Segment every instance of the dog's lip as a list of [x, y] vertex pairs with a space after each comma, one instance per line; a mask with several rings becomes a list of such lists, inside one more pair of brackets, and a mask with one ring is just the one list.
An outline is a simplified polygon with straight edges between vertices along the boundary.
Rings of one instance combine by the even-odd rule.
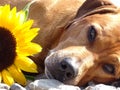
[[45, 69], [45, 74], [48, 79], [54, 79], [54, 78], [47, 68], [46, 66]]

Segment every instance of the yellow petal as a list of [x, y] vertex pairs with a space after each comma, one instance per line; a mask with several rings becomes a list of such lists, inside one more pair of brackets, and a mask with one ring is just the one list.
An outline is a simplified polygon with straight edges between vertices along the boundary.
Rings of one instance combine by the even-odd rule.
[[[19, 23], [20, 25], [17, 26], [13, 31], [14, 31], [13, 33], [15, 33], [17, 35], [17, 37], [21, 37], [21, 34], [30, 33], [28, 32], [31, 27], [33, 23], [33, 20], [26, 21], [25, 23], [23, 23], [22, 25]], [[19, 21], [18, 21], [19, 22]]]
[[[25, 42], [29, 42], [33, 40], [32, 39], [36, 37], [38, 34], [39, 28], [34, 28], [32, 29], [28, 30], [30, 31], [26, 30], [19, 30], [22, 31], [28, 31], [26, 33], [24, 32], [19, 32], [19, 36], [20, 34], [25, 35], [21, 37], [20, 35], [18, 39], [17, 38], [18, 42], [24, 41], [22, 40], [25, 40]], [[18, 36], [17, 33], [16, 35]]]
[[20, 84], [25, 86], [26, 84], [26, 78], [25, 77], [19, 68], [18, 68], [14, 65], [13, 65], [8, 68], [8, 69], [10, 73], [16, 82]]
[[36, 37], [38, 34], [38, 30], [39, 32], [40, 28], [34, 28], [30, 30], [29, 33], [26, 33], [26, 37], [24, 38], [27, 38], [27, 41], [32, 41], [32, 39]]
[[13, 29], [14, 31], [14, 27], [15, 29], [18, 24], [18, 20], [16, 16], [16, 7], [15, 7], [10, 11], [9, 16], [8, 18], [7, 16], [8, 20], [6, 23], [7, 23], [5, 28], [6, 28], [12, 31]]
[[[34, 54], [37, 54], [38, 52], [41, 52], [42, 49], [42, 47], [39, 45], [35, 43], [29, 43], [28, 45], [24, 45], [24, 47], [21, 46], [21, 48], [18, 48], [18, 50], [17, 53], [19, 53], [20, 55], [24, 55], [24, 56], [30, 56]], [[20, 47], [20, 46], [19, 47]]]
[[19, 11], [17, 14], [18, 18], [20, 18], [19, 23], [22, 23], [20, 24], [24, 23], [25, 19], [25, 12], [23, 11]]
[[19, 68], [24, 71], [29, 72], [37, 73], [37, 67], [35, 63], [29, 58], [24, 56], [18, 56], [15, 61], [15, 65]]
[[[9, 16], [8, 17], [8, 13], [7, 15], [6, 12], [9, 13], [10, 11], [10, 6], [9, 5], [5, 5], [3, 9], [2, 8], [2, 13], [0, 14], [2, 14], [0, 18], [0, 23], [1, 21], [0, 25], [4, 27], [7, 25], [7, 21]], [[6, 18], [5, 19], [5, 17], [6, 17]]]
[[28, 50], [25, 50], [31, 54], [29, 55], [35, 54], [39, 52], [41, 52], [42, 48], [41, 46], [35, 43], [29, 43], [28, 48], [27, 46]]
[[3, 70], [2, 72], [3, 82], [11, 86], [14, 82], [14, 80], [10, 74], [7, 70]]
[[2, 74], [0, 72], [0, 84], [2, 80]]

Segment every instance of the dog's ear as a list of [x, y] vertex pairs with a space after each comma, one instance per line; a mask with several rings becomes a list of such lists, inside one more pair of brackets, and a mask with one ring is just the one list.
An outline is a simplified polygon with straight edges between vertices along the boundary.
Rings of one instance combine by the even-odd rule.
[[91, 12], [92, 11], [93, 13], [94, 9], [96, 11], [98, 9], [103, 8], [105, 8], [103, 7], [108, 8], [106, 7], [111, 8], [117, 9], [115, 8], [120, 8], [120, 0], [86, 0], [80, 8], [79, 8], [75, 18], [78, 18], [83, 16], [87, 13]]
[[68, 27], [72, 25], [71, 24], [79, 18], [80, 19], [90, 15], [97, 14], [98, 14], [113, 13], [111, 14], [115, 13], [113, 14], [118, 13], [120, 13], [120, 0], [86, 0], [80, 8], [79, 8], [77, 13], [76, 14], [76, 15], [73, 20], [69, 21], [69, 23], [67, 23], [67, 25], [63, 28], [65, 29], [70, 28]]

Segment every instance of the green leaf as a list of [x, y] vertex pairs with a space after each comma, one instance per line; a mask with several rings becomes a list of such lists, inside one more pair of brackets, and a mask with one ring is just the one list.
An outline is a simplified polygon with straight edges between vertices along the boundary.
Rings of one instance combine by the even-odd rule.
[[29, 75], [25, 75], [26, 79], [29, 80], [34, 81], [35, 80], [34, 76]]
[[25, 14], [25, 20], [24, 20], [25, 22], [28, 18], [30, 6], [35, 2], [37, 1], [35, 0], [34, 0], [30, 2], [23, 8], [23, 10]]

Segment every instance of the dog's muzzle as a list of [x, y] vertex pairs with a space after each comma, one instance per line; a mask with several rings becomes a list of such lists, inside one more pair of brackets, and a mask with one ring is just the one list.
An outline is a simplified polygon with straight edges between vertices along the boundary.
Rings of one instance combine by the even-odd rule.
[[48, 78], [52, 79], [56, 79], [64, 83], [69, 84], [75, 85], [79, 83], [79, 82], [83, 77], [90, 67], [93, 66], [94, 61], [93, 63], [94, 58], [92, 54], [87, 50], [85, 49], [87, 48], [83, 48], [79, 47], [81, 48], [76, 47], [78, 48], [73, 48], [73, 50], [71, 50], [71, 48], [66, 49], [62, 50], [60, 50], [53, 52], [49, 55], [47, 57], [45, 61], [45, 73]]

